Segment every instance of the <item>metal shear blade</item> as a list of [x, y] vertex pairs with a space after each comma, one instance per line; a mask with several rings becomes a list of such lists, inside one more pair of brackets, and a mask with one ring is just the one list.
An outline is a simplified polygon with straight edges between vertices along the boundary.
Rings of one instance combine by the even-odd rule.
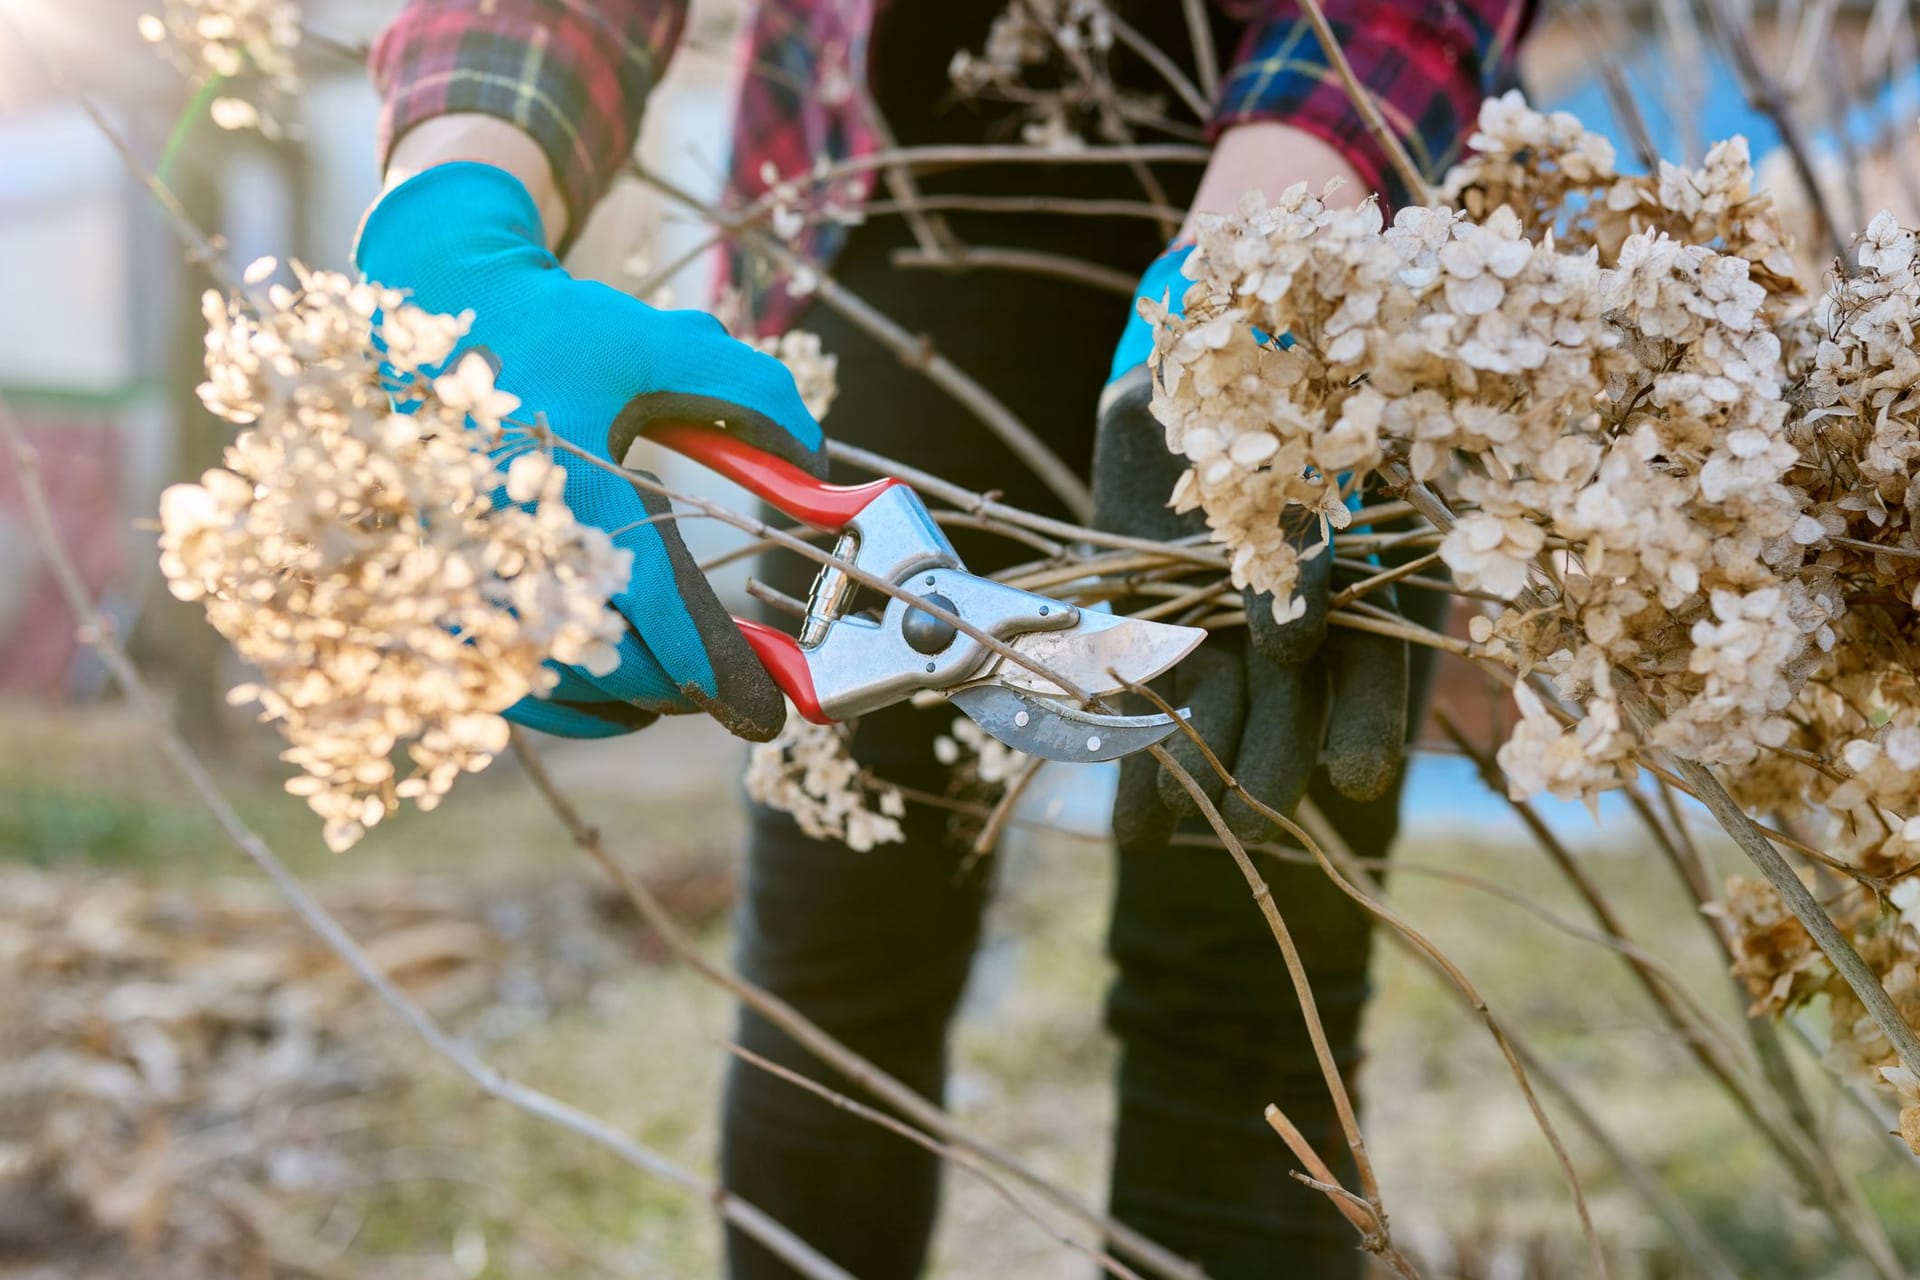
[[[948, 699], [996, 739], [1013, 748], [1047, 760], [1083, 763], [1113, 760], [1147, 748], [1167, 738], [1179, 728], [1179, 722], [1164, 714], [1121, 716], [1086, 712], [1001, 683], [987, 682], [954, 691]], [[1181, 708], [1179, 718], [1185, 720], [1189, 713]]]
[[[1064, 631], [1024, 632], [1008, 642], [1017, 653], [1097, 697], [1122, 691], [1129, 684], [1143, 684], [1164, 673], [1186, 657], [1207, 635], [1204, 630], [1081, 610], [1076, 625]], [[1003, 683], [1036, 693], [1055, 695], [1065, 693], [1059, 686], [1032, 670], [1003, 659], [995, 673]]]

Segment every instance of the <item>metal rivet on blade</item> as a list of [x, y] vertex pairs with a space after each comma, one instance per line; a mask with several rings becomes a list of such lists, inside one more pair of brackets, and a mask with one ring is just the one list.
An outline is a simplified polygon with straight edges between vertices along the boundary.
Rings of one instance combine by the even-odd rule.
[[1050, 606], [1043, 605], [1039, 607], [1038, 611], [1041, 616], [1045, 616], [1049, 614], [1050, 610]]
[[1023, 710], [1016, 713], [1014, 720], [1014, 724], [1018, 727], [1025, 727], [1029, 724], [1030, 717], [1028, 712]]
[[1089, 752], [1096, 752], [1100, 749], [1102, 744], [1101, 739], [1097, 736], [1090, 736], [1087, 741], [1087, 748]]
[[928, 673], [932, 673], [936, 671], [937, 664], [933, 662], [927, 662], [925, 669]]
[[925, 577], [925, 584], [929, 586], [935, 585], [936, 579], [932, 574]]

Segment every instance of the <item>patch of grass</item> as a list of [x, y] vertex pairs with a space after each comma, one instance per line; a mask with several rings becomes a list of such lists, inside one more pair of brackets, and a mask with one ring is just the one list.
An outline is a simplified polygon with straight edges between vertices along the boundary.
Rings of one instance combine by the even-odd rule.
[[[350, 1274], [369, 1278], [710, 1276], [718, 1270], [719, 1232], [704, 1203], [476, 1093], [395, 1033], [391, 1086], [354, 1101], [364, 1127], [366, 1187], [346, 1201], [297, 1205], [299, 1229], [339, 1250]], [[1658, 1019], [1619, 958], [1474, 888], [1404, 869], [1390, 879], [1395, 905], [1462, 966], [1498, 1013], [1518, 1027], [1755, 1280], [1835, 1280], [1856, 1275], [1835, 1236]], [[1482, 1026], [1420, 969], [1382, 945], [1363, 1076], [1364, 1120], [1398, 1236], [1436, 1277], [1550, 1280], [1589, 1274], [1577, 1225], [1560, 1172]], [[954, 1043], [952, 1105], [973, 1132], [1013, 1150], [1098, 1204], [1105, 1185], [1114, 1047], [1100, 1025], [1111, 859], [1100, 844], [1024, 837], [1003, 866], [987, 942]], [[634, 964], [532, 1030], [486, 1048], [499, 1065], [711, 1175], [730, 1002], [678, 966]], [[186, 879], [248, 872], [139, 738], [109, 712], [38, 720], [0, 746], [0, 855], [48, 865]], [[329, 881], [420, 875], [508, 880], [581, 863], [510, 760], [459, 784], [440, 813], [404, 812], [343, 858], [324, 853], [312, 815], [283, 792], [270, 736], [220, 766], [238, 804], [302, 873]], [[622, 855], [637, 865], [731, 866], [742, 829], [731, 750], [697, 756], [698, 724], [664, 725], [622, 744], [549, 750], [557, 774]], [[1579, 855], [1642, 942], [1672, 964], [1736, 1032], [1743, 1005], [1662, 858], [1630, 841]], [[932, 1274], [945, 1280], [1085, 1276], [1087, 1268], [969, 1178], [951, 1173]], [[1858, 1176], [1905, 1260], [1920, 1263], [1920, 1183], [1913, 1162], [1836, 1096], [1805, 1053], [1794, 1054], [1843, 1167]], [[1550, 1098], [1620, 1280], [1677, 1280], [1691, 1272], [1657, 1221]], [[1583, 925], [1585, 911], [1536, 849], [1499, 840], [1424, 839], [1410, 820], [1399, 857], [1487, 878]], [[718, 926], [704, 944], [721, 955], [730, 939]], [[1738, 869], [1738, 856], [1714, 848], [1724, 870]]]

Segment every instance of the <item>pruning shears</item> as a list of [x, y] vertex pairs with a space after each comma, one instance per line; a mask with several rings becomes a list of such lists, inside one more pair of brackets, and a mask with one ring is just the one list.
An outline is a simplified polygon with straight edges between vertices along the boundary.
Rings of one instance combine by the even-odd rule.
[[[1177, 664], [1205, 638], [1204, 630], [1095, 612], [969, 573], [916, 491], [891, 476], [861, 485], [831, 485], [715, 426], [689, 422], [650, 425], [645, 436], [722, 475], [795, 520], [840, 535], [833, 556], [857, 569], [857, 576], [838, 564], [824, 565], [812, 585], [799, 637], [751, 620], [735, 619], [753, 651], [804, 718], [817, 724], [844, 721], [934, 690], [1004, 744], [1040, 758], [1084, 763], [1116, 759], [1161, 742], [1180, 726], [1172, 715], [1119, 716], [1085, 709], [1056, 681], [999, 653], [953, 622], [957, 619], [1005, 644], [1012, 652], [1095, 698], [1150, 680]], [[881, 600], [861, 577], [881, 580], [902, 590]]]

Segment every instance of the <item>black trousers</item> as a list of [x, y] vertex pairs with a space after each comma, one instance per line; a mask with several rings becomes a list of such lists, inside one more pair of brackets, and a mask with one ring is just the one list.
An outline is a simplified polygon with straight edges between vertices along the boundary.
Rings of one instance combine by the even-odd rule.
[[[1264, 1105], [1277, 1102], [1340, 1170], [1345, 1150], [1280, 954], [1241, 876], [1223, 850], [1179, 849], [1120, 857], [1109, 944], [1116, 971], [1106, 1018], [1122, 1049], [1110, 1212], [1222, 1280], [1244, 1277], [1348, 1278], [1361, 1272], [1354, 1231], [1319, 1195], [1287, 1177], [1295, 1161], [1262, 1119]], [[738, 941], [741, 970], [930, 1099], [942, 1098], [948, 1025], [966, 981], [989, 888], [986, 871], [961, 872], [966, 850], [947, 838], [947, 814], [912, 806], [905, 843], [862, 853], [805, 838], [784, 814], [753, 813]], [[1096, 399], [1128, 304], [1108, 291], [1028, 275], [899, 271], [888, 259], [906, 237], [896, 221], [859, 229], [834, 274], [976, 375], [1075, 466], [1090, 461]], [[893, 1280], [920, 1272], [936, 1208], [939, 1168], [922, 1150], [756, 1069], [735, 1064], [724, 1095], [723, 1168], [726, 1184], [770, 1212], [862, 1280]], [[1026, 507], [1056, 510], [1046, 492], [972, 416], [866, 336], [816, 305], [806, 322], [839, 357], [840, 397], [826, 420], [829, 433]], [[1371, 942], [1367, 919], [1316, 870], [1266, 859], [1262, 866], [1311, 972], [1320, 1013], [1344, 1068], [1355, 1066]], [[930, 746], [950, 716], [898, 708], [865, 719], [855, 753], [882, 777], [942, 792], [947, 779]], [[1321, 778], [1315, 798], [1361, 855], [1383, 855], [1396, 832], [1398, 796], [1361, 808], [1334, 795]], [[854, 1088], [756, 1015], [743, 1013], [738, 1035], [748, 1048], [840, 1088]], [[735, 1234], [727, 1240], [730, 1274], [747, 1280], [791, 1274], [756, 1244]], [[962, 534], [955, 544], [976, 572], [1014, 559], [1008, 544]], [[763, 577], [804, 595], [811, 565], [767, 564]], [[980, 219], [964, 230], [970, 243], [1005, 243], [1014, 230]], [[1054, 244], [1073, 247], [1072, 227], [1045, 233]], [[1143, 269], [1153, 250], [1150, 230], [1132, 271]]]

